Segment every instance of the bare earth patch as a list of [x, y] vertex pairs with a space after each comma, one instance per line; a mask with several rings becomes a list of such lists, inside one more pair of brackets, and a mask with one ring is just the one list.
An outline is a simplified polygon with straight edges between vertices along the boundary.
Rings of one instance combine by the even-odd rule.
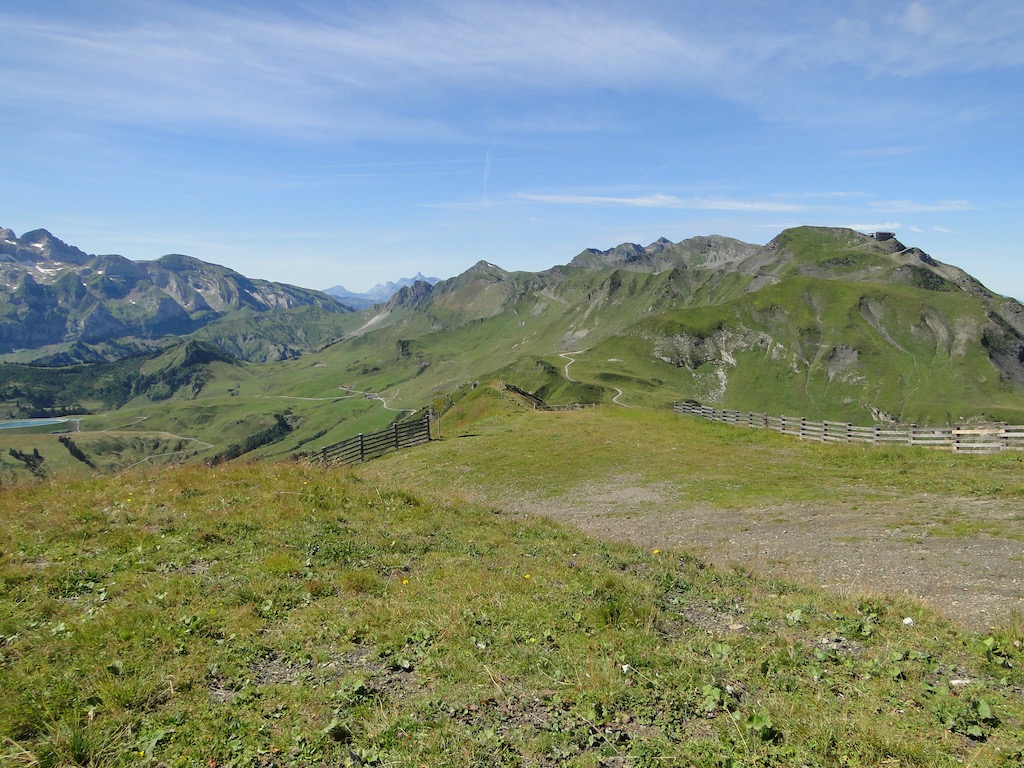
[[681, 547], [710, 562], [727, 566], [737, 564], [761, 574], [796, 579], [842, 594], [905, 594], [922, 601], [964, 627], [979, 630], [1005, 622], [1013, 612], [1024, 610], [1024, 514], [1015, 502], [986, 499], [954, 499], [926, 494], [894, 497], [891, 502], [819, 504], [814, 503], [734, 510], [697, 507], [679, 500], [673, 483], [646, 483], [637, 476], [621, 476], [602, 483], [588, 483], [558, 497], [505, 496], [490, 502], [516, 515], [542, 515], [566, 522], [594, 536], [654, 548]]

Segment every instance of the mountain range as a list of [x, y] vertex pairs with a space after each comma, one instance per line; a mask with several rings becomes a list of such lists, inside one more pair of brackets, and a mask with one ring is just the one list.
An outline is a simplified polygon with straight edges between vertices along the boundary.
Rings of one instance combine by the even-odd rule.
[[40, 228], [19, 237], [10, 229], [0, 229], [0, 355], [16, 353], [15, 360], [53, 365], [111, 360], [175, 343], [180, 336], [195, 334], [219, 344], [236, 356], [249, 360], [287, 359], [320, 346], [341, 335], [340, 319], [353, 308], [320, 292], [281, 283], [251, 279], [231, 269], [175, 253], [153, 261], [133, 261], [118, 255], [89, 255]]
[[427, 277], [418, 272], [415, 276], [377, 285], [368, 291], [363, 293], [351, 292], [339, 284], [323, 290], [327, 294], [333, 296], [343, 303], [357, 309], [365, 309], [375, 304], [387, 301], [402, 288], [412, 285], [417, 282], [422, 282], [433, 285], [441, 281], [438, 277]]
[[[662, 238], [647, 246], [627, 243], [608, 250], [585, 249], [567, 264], [536, 273], [510, 272], [483, 260], [458, 277], [431, 286], [419, 283], [401, 290], [362, 326], [369, 332], [401, 337], [397, 344], [436, 367], [440, 349], [457, 350], [464, 361], [480, 355], [480, 364], [522, 376], [529, 370], [533, 386], [546, 397], [574, 391], [581, 397], [604, 399], [617, 390], [633, 390], [635, 402], [662, 402], [673, 394], [746, 411], [776, 409], [812, 416], [855, 420], [926, 421], [1005, 416], [1004, 408], [1019, 409], [1024, 399], [1024, 307], [1015, 300], [995, 294], [957, 266], [945, 264], [885, 233], [869, 235], [842, 228], [800, 227], [784, 231], [763, 247], [720, 236], [698, 237], [674, 243]], [[572, 377], [552, 363], [575, 351]], [[579, 385], [589, 379], [590, 392], [579, 391]]]
[[[211, 316], [218, 311], [195, 284], [223, 280], [216, 296], [234, 293], [238, 302], [185, 336], [136, 336], [73, 342], [69, 355], [116, 353], [116, 345], [165, 344], [144, 356], [58, 368], [0, 365], [0, 414], [9, 417], [94, 413], [84, 422], [135, 424], [212, 444], [248, 445], [286, 417], [290, 428], [252, 454], [267, 457], [312, 450], [362, 432], [371, 432], [441, 399], [450, 408], [481, 383], [504, 382], [552, 404], [587, 402], [617, 407], [667, 408], [675, 400], [692, 400], [722, 408], [869, 424], [899, 423], [1024, 422], [1024, 305], [991, 291], [964, 271], [884, 234], [870, 235], [842, 228], [796, 227], [760, 246], [717, 235], [584, 250], [563, 264], [538, 272], [510, 271], [484, 260], [450, 280], [413, 280], [386, 300], [354, 313], [323, 293], [259, 282], [187, 257], [166, 257], [150, 264], [86, 255], [44, 234], [4, 235], [7, 248], [21, 247], [2, 267], [19, 280], [0, 297], [0, 321], [9, 336], [21, 316], [48, 318], [108, 295], [121, 303], [105, 311], [123, 324], [143, 298], [158, 305], [188, 292], [160, 288], [180, 280], [202, 296]], [[74, 301], [48, 305], [42, 300], [66, 283]], [[70, 275], [49, 274], [55, 263], [76, 264]], [[119, 281], [103, 266], [109, 263], [133, 276]], [[273, 307], [271, 295], [280, 303], [306, 297], [309, 304]], [[151, 266], [175, 265], [173, 278]]]

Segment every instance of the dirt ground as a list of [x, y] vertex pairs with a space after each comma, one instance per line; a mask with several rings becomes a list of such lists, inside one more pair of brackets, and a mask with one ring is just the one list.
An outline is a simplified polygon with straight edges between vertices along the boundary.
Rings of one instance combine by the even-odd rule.
[[622, 475], [599, 484], [587, 484], [559, 497], [543, 499], [509, 495], [489, 501], [509, 513], [544, 515], [570, 524], [594, 536], [654, 548], [678, 547], [719, 565], [739, 564], [761, 574], [793, 579], [844, 594], [905, 594], [918, 599], [966, 628], [980, 630], [1007, 622], [1015, 612], [1024, 613], [1024, 508], [1018, 503], [988, 499], [956, 499], [927, 495], [893, 498], [891, 502], [853, 505], [801, 504], [733, 511], [696, 508], [679, 504], [672, 483], [646, 484], [639, 478]]

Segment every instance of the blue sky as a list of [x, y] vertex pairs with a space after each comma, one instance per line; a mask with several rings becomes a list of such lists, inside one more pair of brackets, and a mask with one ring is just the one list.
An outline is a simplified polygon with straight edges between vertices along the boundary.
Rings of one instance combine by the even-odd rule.
[[876, 0], [761, 2], [750, 0], [442, 2], [17, 2], [0, 8], [0, 224], [20, 233], [40, 227], [87, 251], [146, 259], [182, 252], [256, 276], [320, 289], [339, 283], [356, 290], [418, 272], [448, 278], [483, 258], [508, 269], [538, 270], [567, 261], [584, 248], [717, 233], [763, 244], [788, 226], [807, 224], [894, 230], [902, 241], [967, 270], [998, 293], [1024, 298], [1024, 181], [1024, 4], [1017, 0]]

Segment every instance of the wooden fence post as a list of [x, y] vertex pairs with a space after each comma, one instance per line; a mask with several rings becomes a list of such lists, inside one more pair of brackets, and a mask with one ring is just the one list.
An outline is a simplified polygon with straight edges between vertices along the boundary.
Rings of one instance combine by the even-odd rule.
[[394, 446], [396, 450], [400, 448], [399, 440], [398, 425], [396, 421], [393, 425]]
[[360, 432], [359, 437], [359, 446], [360, 462], [365, 461], [364, 438], [364, 434]]

